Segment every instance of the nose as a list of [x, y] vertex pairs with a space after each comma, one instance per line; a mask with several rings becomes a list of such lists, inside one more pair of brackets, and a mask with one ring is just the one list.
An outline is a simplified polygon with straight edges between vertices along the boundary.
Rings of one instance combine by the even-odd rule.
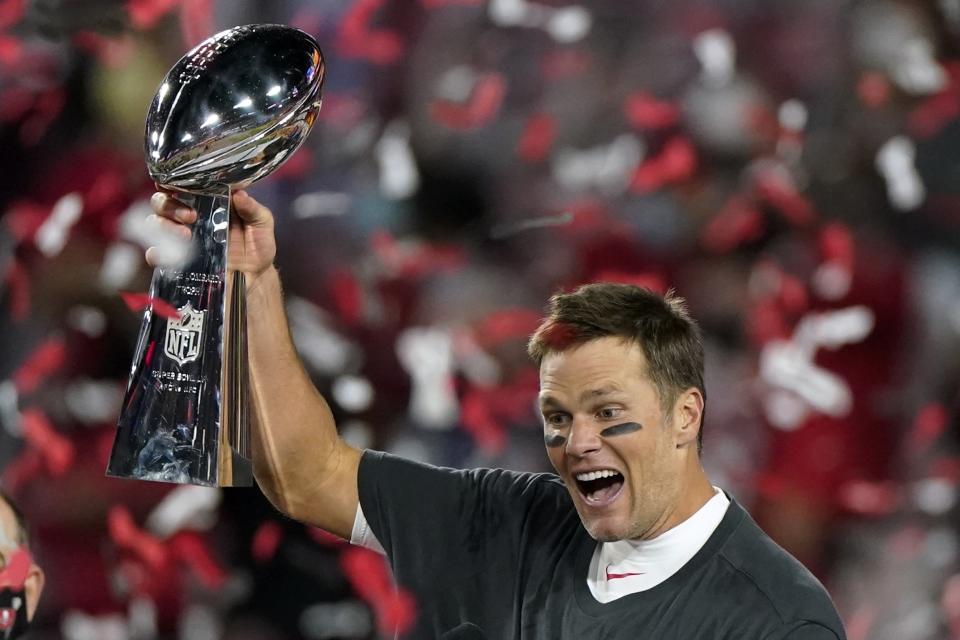
[[589, 420], [581, 418], [575, 418], [569, 432], [566, 450], [568, 454], [577, 457], [583, 457], [600, 449], [602, 443], [597, 430]]

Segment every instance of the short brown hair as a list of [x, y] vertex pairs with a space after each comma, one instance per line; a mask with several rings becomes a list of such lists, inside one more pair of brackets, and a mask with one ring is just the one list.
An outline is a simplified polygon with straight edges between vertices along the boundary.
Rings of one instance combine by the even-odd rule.
[[[550, 298], [547, 316], [531, 337], [528, 344], [528, 353], [539, 366], [546, 355], [598, 338], [613, 336], [637, 343], [643, 350], [647, 363], [646, 373], [657, 389], [664, 410], [669, 412], [680, 393], [692, 387], [696, 387], [707, 401], [703, 380], [704, 360], [702, 337], [698, 326], [688, 313], [685, 301], [671, 290], [664, 295], [633, 285], [609, 283], [592, 283], [581, 286], [572, 292], [555, 294]], [[697, 440], [698, 454], [702, 449], [703, 414]]]

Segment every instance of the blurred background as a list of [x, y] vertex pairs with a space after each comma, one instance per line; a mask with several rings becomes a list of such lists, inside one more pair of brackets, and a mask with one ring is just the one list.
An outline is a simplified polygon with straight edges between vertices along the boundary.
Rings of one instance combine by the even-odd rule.
[[534, 400], [538, 377], [523, 348], [551, 292], [595, 280], [631, 282], [684, 295], [706, 334], [708, 407], [702, 459], [713, 480], [736, 497], [774, 538], [811, 568], [832, 592], [852, 640], [960, 639], [960, 451], [960, 0], [649, 1], [485, 0], [0, 0], [0, 479], [27, 514], [47, 583], [32, 635], [39, 640], [373, 638], [409, 623], [416, 606], [393, 588], [381, 559], [278, 515], [255, 488], [221, 490], [104, 478], [150, 276], [142, 256], [152, 237], [143, 225], [152, 188], [143, 161], [143, 125], [148, 104], [168, 68], [191, 47], [223, 28], [255, 22], [289, 23], [314, 35], [325, 50], [327, 73], [321, 117], [301, 151], [251, 192], [274, 210], [290, 323], [299, 351], [351, 442], [443, 465], [548, 470]]

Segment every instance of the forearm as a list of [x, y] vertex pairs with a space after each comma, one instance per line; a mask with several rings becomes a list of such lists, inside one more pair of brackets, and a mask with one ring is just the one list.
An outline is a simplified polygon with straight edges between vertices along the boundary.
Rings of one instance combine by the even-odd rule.
[[357, 502], [356, 473], [360, 453], [340, 441], [331, 411], [305, 371], [292, 342], [284, 309], [280, 279], [275, 269], [269, 268], [248, 291], [247, 312], [255, 476], [266, 496], [279, 509], [294, 518], [308, 522], [342, 536], [349, 537]]

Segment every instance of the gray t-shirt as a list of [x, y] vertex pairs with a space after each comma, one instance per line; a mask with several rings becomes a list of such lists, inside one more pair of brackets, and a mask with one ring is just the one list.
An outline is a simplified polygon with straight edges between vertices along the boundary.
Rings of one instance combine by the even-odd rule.
[[842, 624], [825, 589], [803, 566], [772, 541], [733, 499], [722, 521], [706, 543], [687, 564], [660, 585], [604, 604], [592, 597], [584, 578], [597, 543], [585, 531], [564, 485], [558, 476], [485, 469], [455, 470], [424, 465], [384, 453], [368, 451], [363, 454], [359, 474], [360, 505], [371, 528], [384, 547], [399, 585], [409, 590], [418, 602], [418, 626], [404, 637], [426, 639], [462, 637], [495, 640], [640, 640], [845, 640]]

